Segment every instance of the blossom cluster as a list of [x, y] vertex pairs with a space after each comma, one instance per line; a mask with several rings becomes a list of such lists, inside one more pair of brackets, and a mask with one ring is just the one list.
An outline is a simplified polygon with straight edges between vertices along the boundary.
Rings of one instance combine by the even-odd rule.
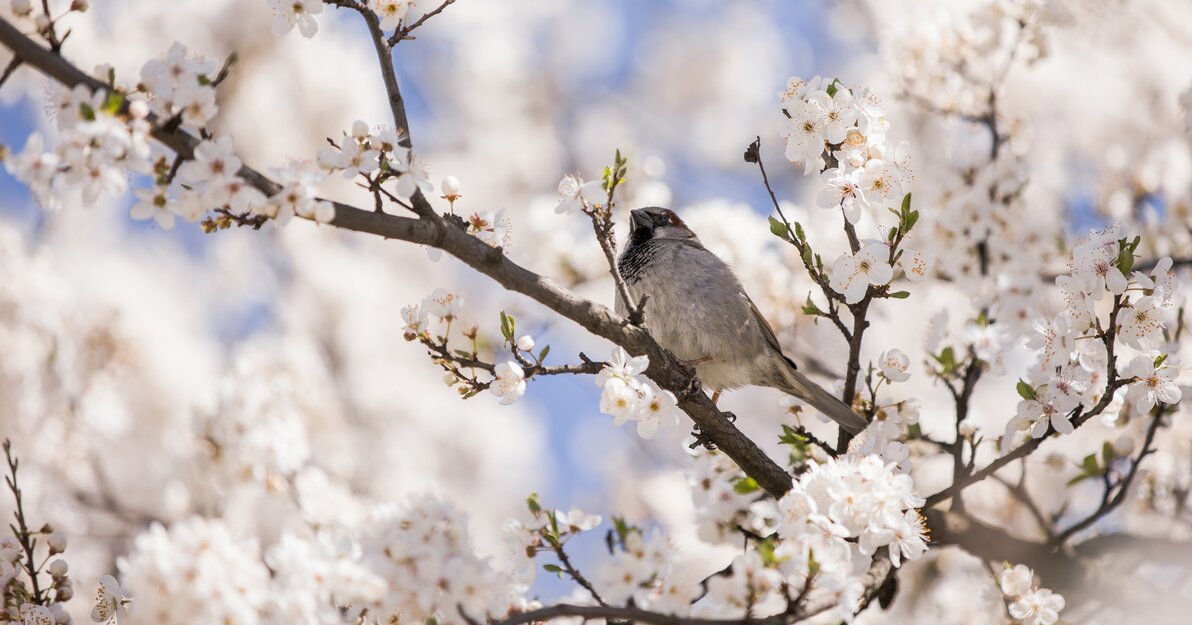
[[130, 174], [150, 175], [153, 186], [133, 190], [138, 200], [129, 211], [135, 220], [153, 220], [163, 231], [173, 228], [177, 216], [194, 223], [212, 209], [226, 212], [219, 220], [204, 221], [204, 229], [227, 228], [234, 219], [272, 219], [281, 226], [297, 215], [326, 224], [334, 218], [334, 205], [318, 199], [315, 188], [323, 175], [300, 162], [273, 171], [282, 188], [270, 198], [240, 176], [241, 160], [236, 156], [232, 139], [226, 136], [205, 138], [194, 147], [192, 158], [171, 163], [161, 147], [149, 141], [155, 128], [177, 123], [201, 128], [217, 114], [215, 64], [190, 54], [184, 45], [176, 44], [162, 57], [145, 62], [135, 91], [115, 82], [115, 73], [107, 66], [98, 67], [95, 74], [108, 85], [94, 91], [83, 85], [54, 93], [53, 109], [61, 140], [49, 151], [41, 133], [31, 133], [22, 152], [5, 160], [6, 170], [27, 185], [46, 208], [57, 208], [62, 191], [77, 186], [85, 204], [92, 204], [102, 197], [115, 197], [127, 191]]
[[[312, 38], [318, 31], [318, 23], [314, 16], [323, 13], [326, 3], [322, 0], [267, 0], [274, 16], [272, 27], [273, 35], [284, 36], [296, 27], [305, 38]], [[379, 25], [382, 30], [393, 30], [399, 27], [405, 20], [410, 7], [414, 3], [410, 0], [358, 0], [362, 6], [376, 14]]]
[[912, 220], [902, 190], [913, 178], [909, 160], [909, 144], [904, 141], [893, 147], [887, 141], [888, 123], [885, 109], [878, 98], [867, 90], [857, 95], [838, 81], [824, 79], [818, 76], [808, 81], [791, 77], [785, 91], [778, 94], [785, 115], [786, 158], [803, 166], [805, 175], [820, 170], [821, 186], [815, 202], [823, 209], [841, 210], [850, 227], [859, 223], [867, 208], [883, 209], [902, 202], [901, 233], [896, 227], [888, 240], [863, 241], [855, 252], [842, 254], [832, 264], [830, 287], [844, 296], [847, 303], [859, 303], [870, 287], [886, 285], [894, 278], [896, 266], [909, 280], [920, 281], [928, 275], [930, 267], [927, 255], [900, 245], [915, 223], [917, 212]]
[[402, 145], [404, 130], [380, 129], [372, 132], [364, 121], [355, 121], [349, 134], [345, 133], [340, 142], [317, 152], [317, 162], [326, 172], [341, 173], [346, 180], [363, 175], [368, 182], [375, 182], [370, 176], [379, 170], [383, 172], [374, 179], [377, 184], [392, 180], [393, 194], [406, 201], [417, 191], [429, 193], [434, 190], [425, 163], [408, 148]]
[[80, 188], [84, 204], [93, 204], [102, 197], [113, 197], [127, 191], [129, 172], [149, 173], [151, 169], [150, 125], [147, 120], [148, 108], [143, 102], [120, 113], [121, 98], [110, 97], [108, 91], [93, 92], [81, 85], [69, 90], [55, 91], [53, 104], [57, 126], [61, 134], [61, 141], [49, 151], [40, 132], [29, 135], [22, 152], [6, 159], [5, 166], [9, 173], [28, 186], [41, 203], [48, 208], [57, 208], [61, 203], [60, 194], [67, 186]]
[[505, 614], [519, 604], [518, 597], [523, 589], [495, 571], [487, 561], [476, 554], [469, 538], [466, 517], [452, 506], [430, 495], [412, 498], [406, 508], [382, 507], [366, 522], [360, 540], [364, 563], [369, 570], [385, 581], [385, 593], [372, 610], [381, 622], [411, 619], [419, 623], [434, 618], [439, 622], [459, 625]]
[[737, 542], [742, 527], [758, 535], [773, 533], [777, 511], [772, 501], [761, 496], [760, 489], [753, 480], [744, 475], [738, 466], [724, 454], [714, 451], [698, 450], [695, 454], [688, 475], [688, 481], [691, 485], [700, 539], [715, 544]]
[[305, 466], [311, 454], [305, 423], [308, 419], [306, 411], [314, 412], [305, 402], [307, 393], [294, 385], [294, 376], [286, 362], [266, 357], [263, 349], [244, 349], [236, 358], [231, 368], [219, 383], [214, 404], [210, 409], [200, 409], [195, 425], [196, 435], [202, 441], [213, 465], [212, 473], [230, 482], [245, 480], [268, 482], [281, 478], [291, 478]]
[[[662, 532], [654, 530], [647, 535], [641, 528], [632, 527], [619, 529], [619, 551], [600, 569], [596, 582], [606, 600], [621, 605], [629, 603], [654, 611], [683, 616], [692, 611], [692, 602], [700, 591], [699, 580], [681, 567], [676, 566], [674, 547]], [[715, 602], [717, 598], [709, 596], [703, 601]]]
[[701, 512], [721, 510], [721, 517], [730, 512], [739, 518], [754, 517], [756, 525], [743, 527], [761, 535], [776, 533], [777, 540], [739, 555], [733, 562], [732, 575], [709, 579], [708, 594], [696, 607], [698, 613], [724, 617], [737, 616], [750, 607], [758, 615], [784, 608], [783, 589], [799, 589], [810, 586], [836, 593], [839, 604], [838, 616], [851, 622], [863, 589], [861, 580], [873, 556], [880, 553], [896, 566], [922, 556], [927, 551], [925, 523], [917, 510], [925, 501], [914, 493], [911, 477], [898, 471], [896, 465], [871, 454], [852, 453], [823, 462], [807, 461], [807, 470], [794, 481], [792, 489], [774, 505], [757, 497], [756, 485], [723, 479], [733, 473], [727, 463], [703, 482], [727, 482], [733, 490], [718, 489], [714, 501], [696, 491]]
[[[1177, 402], [1182, 394], [1173, 382], [1174, 374], [1162, 350], [1166, 341], [1164, 331], [1174, 312], [1176, 283], [1170, 258], [1161, 259], [1148, 273], [1132, 270], [1137, 239], [1132, 243], [1121, 237], [1117, 226], [1086, 235], [1072, 250], [1069, 272], [1055, 280], [1065, 297], [1066, 305], [1056, 316], [1037, 322], [1037, 333], [1027, 346], [1038, 350], [1038, 360], [1018, 389], [1021, 397], [1015, 417], [1008, 422], [1004, 436], [1012, 445], [1025, 430], [1038, 439], [1051, 429], [1066, 434], [1074, 431], [1070, 416], [1079, 405], [1089, 406], [1099, 401], [1106, 390], [1109, 363], [1108, 343], [1119, 340], [1138, 354], [1121, 369], [1120, 376], [1129, 382], [1126, 399], [1138, 410], [1148, 409], [1159, 402]], [[1102, 322], [1103, 307], [1110, 307], [1109, 323]]]
[[[789, 115], [784, 133], [786, 138], [786, 157], [794, 163], [803, 165], [805, 175], [820, 169], [822, 186], [816, 202], [823, 209], [842, 210], [850, 223], [857, 224], [865, 208], [872, 203], [883, 208], [901, 200], [903, 184], [914, 179], [909, 166], [908, 144], [904, 141], [893, 147], [887, 144], [888, 123], [885, 109], [877, 98], [867, 90], [858, 96], [837, 81], [826, 80], [818, 76], [808, 81], [792, 77], [785, 91], [779, 94], [783, 110]], [[830, 156], [831, 162], [825, 162], [825, 155]]]
[[999, 586], [1008, 603], [1009, 615], [1024, 625], [1054, 625], [1059, 619], [1059, 614], [1065, 607], [1064, 597], [1049, 590], [1038, 586], [1033, 572], [1027, 566], [1020, 564], [1014, 566], [1006, 565], [999, 577]]
[[632, 357], [620, 346], [614, 348], [611, 359], [595, 378], [596, 385], [602, 388], [600, 411], [614, 417], [614, 425], [620, 425], [629, 421], [637, 421], [636, 429], [639, 436], [648, 439], [655, 435], [660, 425], [678, 423], [679, 413], [675, 396], [670, 392], [659, 388], [643, 374], [650, 364], [647, 355]]

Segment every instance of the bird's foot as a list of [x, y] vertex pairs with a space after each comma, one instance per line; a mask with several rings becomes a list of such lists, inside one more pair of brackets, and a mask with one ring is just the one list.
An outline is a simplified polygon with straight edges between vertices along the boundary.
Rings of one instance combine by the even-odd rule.
[[716, 446], [710, 439], [706, 438], [698, 426], [690, 433], [694, 438], [693, 442], [689, 444], [689, 449], [694, 449], [701, 446], [705, 449], [710, 450], [715, 450]]
[[735, 414], [729, 411], [723, 411], [722, 414], [730, 423], [735, 423], [737, 418]]

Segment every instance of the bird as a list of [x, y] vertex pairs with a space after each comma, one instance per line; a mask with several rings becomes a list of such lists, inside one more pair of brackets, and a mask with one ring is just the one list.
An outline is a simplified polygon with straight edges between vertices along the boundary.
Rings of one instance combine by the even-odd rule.
[[[693, 366], [704, 387], [712, 390], [714, 403], [722, 391], [753, 385], [774, 388], [805, 401], [854, 435], [867, 427], [868, 421], [839, 399], [798, 371], [795, 362], [785, 355], [774, 332], [727, 263], [703, 246], [698, 237], [672, 210], [659, 207], [643, 207], [631, 211], [631, 231], [617, 262], [617, 269], [635, 308], [644, 300], [642, 324], [660, 346], [672, 352], [680, 360]], [[629, 304], [617, 287], [615, 310], [624, 317], [629, 313]]]

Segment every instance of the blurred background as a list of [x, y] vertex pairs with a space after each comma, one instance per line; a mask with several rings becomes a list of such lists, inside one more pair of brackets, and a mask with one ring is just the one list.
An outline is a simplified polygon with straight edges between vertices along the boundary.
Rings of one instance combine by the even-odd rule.
[[[819, 181], [784, 159], [779, 95], [790, 77], [832, 76], [856, 88], [869, 87], [888, 110], [891, 141], [909, 140], [916, 178], [911, 188], [926, 225], [911, 245], [932, 252], [941, 278], [919, 287], [910, 300], [882, 306], [865, 347], [866, 360], [896, 346], [910, 355], [916, 373], [901, 391], [922, 401], [923, 429], [948, 440], [954, 420], [950, 397], [921, 370], [932, 316], [947, 310], [953, 333], [1001, 288], [1063, 271], [1066, 239], [1115, 222], [1144, 235], [1146, 257], [1188, 256], [1192, 165], [1179, 97], [1192, 83], [1192, 4], [1160, 0], [1043, 3], [1035, 30], [1011, 48], [1003, 30], [971, 19], [987, 2], [934, 2], [459, 0], [395, 50], [414, 143], [436, 181], [456, 175], [464, 187], [456, 211], [506, 211], [513, 258], [601, 303], [612, 304], [612, 284], [585, 217], [555, 215], [556, 183], [568, 172], [596, 179], [617, 148], [629, 156], [630, 172], [620, 211], [647, 204], [673, 207], [739, 274], [795, 359], [813, 361], [827, 384], [844, 371], [845, 345], [828, 323], [818, 327], [798, 311], [812, 286], [765, 224], [771, 205], [756, 169], [741, 156], [757, 135], [777, 195], [830, 259], [847, 247], [835, 216], [813, 205]], [[501, 521], [520, 514], [531, 491], [548, 506], [620, 514], [640, 524], [662, 526], [692, 563], [715, 572], [734, 548], [700, 541], [687, 474], [686, 421], [645, 442], [598, 411], [599, 390], [587, 376], [534, 380], [522, 401], [503, 407], [488, 393], [462, 401], [417, 343], [404, 342], [399, 310], [440, 287], [464, 294], [464, 317], [494, 344], [503, 309], [560, 363], [607, 356], [612, 346], [494, 286], [448, 257], [434, 263], [421, 248], [309, 224], [205, 234], [189, 223], [167, 232], [127, 218], [131, 196], [86, 208], [68, 197], [61, 211], [44, 211], [18, 181], [0, 172], [0, 430], [20, 452], [31, 511], [72, 535], [72, 575], [87, 589], [153, 520], [168, 524], [197, 514], [223, 518], [235, 531], [269, 546], [293, 519], [352, 522], [371, 505], [426, 491], [441, 493], [466, 510], [481, 550], [502, 559]], [[356, 15], [327, 7], [315, 38], [271, 36], [267, 2], [226, 0], [105, 0], [73, 20], [65, 55], [85, 70], [108, 62], [131, 83], [145, 60], [164, 54], [174, 41], [217, 63], [235, 50], [240, 62], [220, 90], [215, 132], [231, 134], [245, 163], [262, 170], [313, 155], [357, 120], [383, 126], [389, 115], [370, 40]], [[1014, 137], [996, 166], [1022, 172], [1018, 209], [992, 226], [1008, 233], [992, 274], [982, 277], [950, 240], [959, 219], [955, 187], [990, 154], [990, 134], [967, 117], [982, 114], [979, 84], [997, 74], [1001, 131]], [[53, 134], [47, 80], [23, 68], [0, 92], [0, 142], [18, 150], [33, 129]], [[1034, 359], [1019, 347], [1007, 350], [976, 394], [972, 422], [998, 436], [1015, 409], [1014, 382]], [[979, 566], [914, 607], [933, 622], [997, 622], [989, 600], [969, 605], [984, 581]], [[779, 422], [794, 422], [774, 390], [748, 389], [721, 400], [758, 443], [778, 454]], [[1058, 510], [1073, 461], [1115, 433], [1110, 424], [1048, 446], [1055, 471], [1037, 486]], [[1188, 483], [1190, 427], [1175, 428], [1152, 465], [1173, 484]], [[977, 514], [1029, 535], [1033, 525], [993, 486], [971, 503]], [[966, 77], [935, 80], [958, 33], [992, 64]], [[946, 486], [951, 460], [925, 458], [914, 474], [920, 494]], [[580, 567], [601, 561], [605, 526], [573, 544]], [[368, 206], [368, 197], [336, 177], [322, 187], [326, 196]], [[917, 569], [923, 578], [971, 565], [947, 552]], [[546, 600], [571, 591], [571, 586], [543, 573], [533, 587]], [[1110, 527], [1156, 523], [1150, 516], [1118, 515]], [[1032, 314], [1060, 304], [1058, 293], [1041, 292]], [[1184, 537], [1188, 521], [1172, 520], [1159, 531]], [[1090, 505], [1100, 492], [1074, 493], [1071, 506]], [[826, 435], [832, 430], [812, 418], [808, 425]]]

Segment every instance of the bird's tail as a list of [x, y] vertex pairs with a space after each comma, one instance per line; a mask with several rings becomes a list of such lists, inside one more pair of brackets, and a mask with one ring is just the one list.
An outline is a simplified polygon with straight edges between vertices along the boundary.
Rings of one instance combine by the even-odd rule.
[[792, 367], [783, 367], [784, 386], [780, 389], [805, 401], [838, 424], [843, 429], [853, 434], [858, 433], [868, 425], [867, 419], [858, 414], [842, 401]]

